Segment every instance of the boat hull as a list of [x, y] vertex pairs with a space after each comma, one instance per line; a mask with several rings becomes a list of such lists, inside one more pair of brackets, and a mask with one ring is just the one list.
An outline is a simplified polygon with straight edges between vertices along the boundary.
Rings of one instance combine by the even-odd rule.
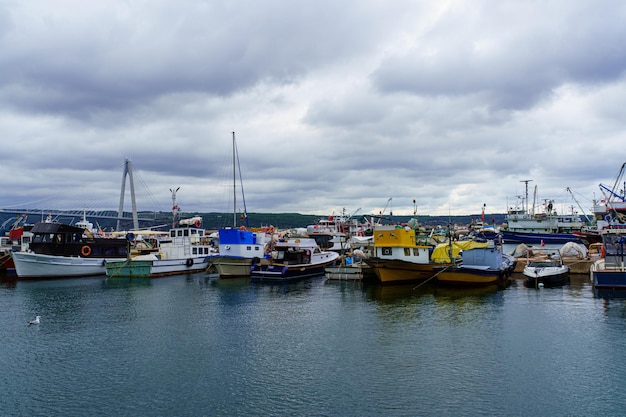
[[390, 260], [370, 258], [365, 261], [373, 270], [381, 284], [417, 282], [427, 280], [433, 278], [438, 271], [447, 265], [428, 263], [416, 263], [400, 260]]
[[12, 257], [11, 252], [8, 252], [1, 256], [0, 257], [0, 272], [5, 271], [7, 275], [10, 275], [15, 274], [15, 265]]
[[106, 274], [108, 278], [153, 278], [165, 276], [188, 274], [205, 271], [209, 264], [209, 257], [195, 257], [197, 258], [154, 260], [132, 260], [106, 262], [105, 267]]
[[507, 231], [505, 230], [500, 233], [502, 233], [504, 243], [510, 244], [508, 243], [518, 244], [520, 243], [536, 245], [547, 244], [563, 244], [570, 242], [582, 243], [579, 237], [571, 233], [543, 233], [523, 232]]
[[487, 286], [507, 282], [509, 275], [506, 270], [500, 270], [478, 269], [463, 267], [459, 268], [450, 268], [441, 272], [437, 276], [437, 282], [443, 285], [474, 286]]
[[231, 257], [226, 256], [216, 256], [211, 260], [210, 264], [216, 268], [220, 278], [237, 278], [250, 277], [251, 271], [254, 265], [261, 264], [269, 264], [268, 260], [257, 258]]
[[594, 288], [599, 289], [618, 290], [626, 290], [626, 268], [622, 268], [618, 267], [610, 269], [605, 269], [605, 260], [600, 260], [591, 265], [590, 272], [590, 277], [593, 284]]
[[536, 274], [534, 269], [525, 268], [523, 273], [525, 276], [524, 285], [529, 288], [537, 288], [541, 286], [546, 287], [560, 287], [570, 282], [570, 272], [569, 267], [565, 266], [558, 270], [548, 272], [544, 271]]
[[88, 276], [105, 275], [106, 271], [104, 265], [106, 261], [112, 261], [119, 260], [119, 258], [90, 258], [52, 255], [38, 254], [30, 252], [13, 252], [16, 273], [19, 279], [33, 279], [58, 278]]
[[338, 256], [326, 262], [316, 264], [300, 265], [295, 265], [273, 264], [263, 265], [259, 264], [255, 265], [250, 274], [251, 280], [255, 282], [280, 282], [293, 281], [305, 278], [317, 276], [323, 276], [325, 272], [325, 268], [334, 264]]

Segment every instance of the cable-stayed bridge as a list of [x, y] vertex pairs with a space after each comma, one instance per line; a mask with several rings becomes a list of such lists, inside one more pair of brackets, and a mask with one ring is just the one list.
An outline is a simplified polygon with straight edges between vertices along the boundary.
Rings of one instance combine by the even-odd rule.
[[[116, 221], [116, 230], [119, 230], [122, 222], [132, 222], [133, 229], [139, 229], [139, 222], [149, 223], [152, 224], [157, 220], [157, 216], [155, 212], [142, 211], [140, 214], [137, 211], [132, 163], [127, 157], [124, 162], [119, 208], [117, 212], [113, 210], [102, 210], [92, 206], [87, 208], [87, 206], [94, 203], [85, 203], [82, 208], [71, 210], [64, 210], [51, 208], [55, 203], [51, 200], [41, 200], [37, 202], [27, 203], [30, 207], [17, 207], [0, 209], [0, 215], [5, 214], [14, 214], [19, 216], [10, 218], [2, 223], [0, 228], [5, 228], [6, 225], [12, 222], [26, 221], [25, 218], [36, 219], [42, 221], [47, 218], [56, 219], [72, 219], [68, 223], [73, 223], [73, 219], [81, 219], [86, 216], [91, 219], [112, 220]], [[124, 205], [125, 193], [127, 178], [129, 183], [132, 211], [124, 211]]]

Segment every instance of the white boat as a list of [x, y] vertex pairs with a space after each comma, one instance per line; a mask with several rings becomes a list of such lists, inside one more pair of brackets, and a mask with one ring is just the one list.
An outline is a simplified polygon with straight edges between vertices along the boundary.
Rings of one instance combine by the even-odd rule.
[[149, 254], [139, 255], [122, 260], [107, 260], [105, 264], [106, 275], [110, 278], [151, 278], [163, 276], [186, 274], [204, 271], [209, 265], [211, 257], [217, 253], [207, 233], [201, 226], [202, 219], [200, 216], [182, 220], [169, 231], [169, 238], [159, 240], [158, 250]]
[[317, 223], [306, 226], [306, 235], [316, 241], [321, 250], [326, 250], [335, 251], [344, 254], [349, 251], [364, 238], [370, 228], [370, 223], [364, 224], [358, 222], [353, 216], [358, 210], [352, 213], [346, 213], [345, 208], [341, 215], [338, 216], [332, 215], [327, 218], [320, 219]]
[[252, 281], [276, 281], [280, 282], [300, 279], [313, 276], [324, 275], [325, 267], [332, 265], [340, 258], [339, 253], [332, 251], [321, 251], [314, 239], [308, 238], [286, 238], [284, 239], [279, 239], [275, 242], [271, 242], [271, 259], [268, 265], [263, 263], [254, 265], [251, 274]]
[[548, 250], [544, 256], [527, 260], [527, 263], [523, 270], [523, 275], [525, 276], [524, 285], [529, 288], [550, 287], [554, 287], [561, 286], [569, 282], [570, 267], [563, 264], [563, 261], [558, 250], [553, 253]]

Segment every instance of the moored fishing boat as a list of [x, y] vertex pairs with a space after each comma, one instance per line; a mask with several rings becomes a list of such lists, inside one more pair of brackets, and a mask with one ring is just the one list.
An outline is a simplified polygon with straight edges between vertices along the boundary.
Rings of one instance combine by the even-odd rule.
[[93, 234], [89, 228], [78, 227], [57, 222], [47, 221], [35, 224], [31, 230], [32, 238], [28, 246], [12, 253], [18, 279], [37, 279], [101, 275], [105, 274], [104, 262], [127, 258], [128, 250], [126, 240], [117, 238], [103, 237]]
[[535, 210], [535, 204], [529, 207], [528, 200], [528, 180], [526, 180], [526, 197], [514, 208], [509, 208], [505, 217], [506, 226], [501, 229], [504, 243], [547, 244], [563, 244], [571, 241], [580, 243], [580, 238], [572, 233], [576, 231], [581, 231], [586, 224], [578, 213], [558, 214], [554, 207], [554, 201], [546, 200], [540, 210]]
[[[171, 275], [189, 274], [206, 270], [212, 256], [217, 252], [205, 231], [201, 226], [202, 220], [199, 216], [179, 221], [174, 227], [169, 230], [168, 238], [160, 238], [156, 250], [147, 254], [142, 254], [122, 260], [106, 260], [105, 265], [105, 270], [108, 278], [152, 278]], [[131, 233], [130, 240], [134, 238]]]
[[272, 230], [267, 233], [263, 232], [255, 232], [244, 229], [230, 228], [218, 229], [219, 242], [219, 246], [218, 254], [211, 258], [210, 264], [216, 268], [220, 278], [226, 278], [249, 277], [253, 266], [262, 262], [267, 262], [264, 250], [268, 241], [272, 238]]
[[431, 278], [435, 273], [434, 269], [437, 265], [430, 261], [430, 254], [434, 247], [418, 240], [414, 227], [379, 226], [374, 229], [374, 239], [373, 256], [367, 258], [363, 261], [372, 268], [381, 284], [422, 281]]
[[283, 238], [271, 243], [271, 258], [269, 264], [261, 263], [253, 265], [251, 273], [251, 280], [262, 282], [269, 281], [280, 282], [293, 280], [320, 275], [324, 275], [324, 269], [337, 261], [340, 255], [336, 252], [330, 251], [321, 251], [314, 239], [297, 237], [295, 238]]
[[374, 229], [374, 255], [364, 260], [374, 271], [381, 284], [415, 282], [432, 279], [446, 267], [454, 266], [454, 260], [462, 250], [466, 250], [475, 247], [486, 247], [488, 242], [478, 242], [470, 240], [440, 243], [435, 246], [428, 244], [429, 236], [417, 236], [415, 228], [407, 226], [382, 226]]
[[595, 289], [604, 290], [626, 290], [626, 228], [620, 228], [615, 227], [602, 230], [602, 257], [594, 262], [590, 268], [590, 277]]

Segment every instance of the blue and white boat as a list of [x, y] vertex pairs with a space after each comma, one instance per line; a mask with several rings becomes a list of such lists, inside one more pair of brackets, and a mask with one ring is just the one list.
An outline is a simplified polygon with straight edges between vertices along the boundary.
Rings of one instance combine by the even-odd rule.
[[265, 247], [272, 235], [265, 232], [255, 232], [244, 229], [232, 228], [223, 228], [218, 230], [219, 242], [219, 253], [211, 259], [211, 265], [215, 266], [220, 277], [221, 278], [249, 277], [253, 266], [262, 262], [265, 258]]
[[602, 230], [602, 258], [594, 262], [590, 268], [590, 277], [595, 289], [616, 290], [622, 290], [626, 289], [626, 228], [612, 228]]
[[268, 264], [259, 263], [253, 266], [251, 273], [251, 280], [259, 282], [281, 282], [295, 280], [313, 276], [324, 275], [325, 271], [325, 267], [334, 265], [341, 255], [333, 251], [322, 251], [319, 247], [314, 239], [294, 237], [296, 238], [284, 238], [271, 243], [271, 258]]

